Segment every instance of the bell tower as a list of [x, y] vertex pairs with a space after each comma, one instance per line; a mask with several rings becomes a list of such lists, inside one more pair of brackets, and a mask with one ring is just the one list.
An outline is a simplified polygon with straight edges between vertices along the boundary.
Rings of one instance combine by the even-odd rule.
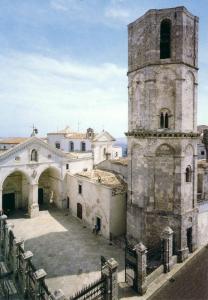
[[177, 7], [168, 9], [150, 10], [128, 26], [128, 78], [129, 84], [128, 121], [128, 130], [126, 134], [128, 138], [128, 185], [129, 189], [127, 211], [127, 238], [133, 239], [137, 242], [142, 241], [147, 247], [156, 249], [160, 247], [160, 234], [166, 226], [170, 226], [174, 232], [174, 247], [182, 262], [187, 257], [188, 253], [194, 251], [197, 247], [197, 209], [196, 205], [197, 181], [197, 141], [198, 137], [196, 125], [197, 103], [198, 44], [198, 18], [194, 16], [184, 7]]

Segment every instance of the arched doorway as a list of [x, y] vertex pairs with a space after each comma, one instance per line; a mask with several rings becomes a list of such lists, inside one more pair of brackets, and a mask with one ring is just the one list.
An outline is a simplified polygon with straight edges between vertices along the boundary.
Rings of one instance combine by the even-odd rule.
[[3, 183], [2, 196], [2, 206], [3, 210], [6, 214], [10, 214], [12, 212], [16, 209], [19, 209], [28, 210], [29, 188], [29, 180], [28, 178], [23, 172], [19, 171], [14, 171], [6, 177]]
[[57, 168], [49, 167], [41, 173], [41, 174], [38, 181], [38, 202], [40, 209], [43, 209], [48, 208], [49, 205], [54, 205], [54, 204], [59, 207], [61, 207], [61, 201], [62, 189], [60, 172]]
[[77, 203], [77, 217], [80, 219], [82, 219], [82, 205], [79, 203]]

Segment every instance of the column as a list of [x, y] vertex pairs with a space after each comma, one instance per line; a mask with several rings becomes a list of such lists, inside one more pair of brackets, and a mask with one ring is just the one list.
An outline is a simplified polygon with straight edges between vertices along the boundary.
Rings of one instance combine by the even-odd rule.
[[162, 254], [163, 252], [163, 257], [164, 273], [165, 273], [169, 272], [174, 264], [173, 255], [173, 230], [168, 226], [167, 226], [162, 233], [162, 237], [161, 235], [163, 245]]
[[24, 247], [24, 240], [21, 238], [15, 238], [13, 241], [13, 261], [12, 265], [13, 273], [14, 280], [16, 276], [18, 271], [19, 261], [20, 252], [19, 248], [21, 245], [23, 249]]
[[3, 205], [2, 200], [3, 202], [2, 198], [2, 194], [3, 190], [1, 188], [0, 191], [0, 211], [2, 211], [3, 207]]
[[39, 212], [38, 197], [38, 184], [31, 184], [29, 188], [29, 214], [31, 218], [38, 216]]
[[108, 260], [102, 268], [101, 274], [102, 272], [102, 277], [106, 278], [106, 300], [117, 300], [118, 298], [118, 264], [116, 260], [112, 258]]
[[147, 249], [143, 244], [141, 241], [140, 243], [135, 246], [135, 248], [137, 255], [137, 290], [140, 295], [144, 295], [147, 289], [146, 275], [147, 257]]
[[46, 273], [43, 269], [40, 269], [35, 272], [34, 273], [35, 281], [36, 279], [35, 286], [35, 300], [39, 300], [40, 299], [40, 295], [42, 291], [42, 283], [45, 278], [47, 274]]
[[23, 252], [25, 253], [20, 254], [23, 260], [22, 264], [21, 265], [21, 269], [18, 277], [21, 290], [24, 296], [26, 297], [28, 296], [29, 282], [29, 277], [28, 279], [29, 273], [29, 269], [28, 265], [30, 260], [32, 259], [33, 255], [34, 254], [30, 251]]

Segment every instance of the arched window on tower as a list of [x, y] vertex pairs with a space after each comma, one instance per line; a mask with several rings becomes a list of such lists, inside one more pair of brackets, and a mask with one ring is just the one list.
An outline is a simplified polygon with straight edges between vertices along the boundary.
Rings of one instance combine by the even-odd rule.
[[160, 128], [164, 128], [164, 116], [163, 112], [161, 112], [160, 117]]
[[160, 112], [159, 116], [160, 118], [159, 125], [161, 129], [168, 129], [170, 128], [169, 123], [170, 113], [168, 109], [162, 109]]
[[191, 182], [192, 180], [191, 181], [192, 175], [192, 171], [191, 166], [189, 166], [186, 168], [185, 177], [186, 182]]
[[164, 128], [168, 129], [169, 127], [169, 117], [167, 112], [166, 111], [165, 116]]
[[166, 19], [161, 22], [160, 31], [160, 59], [164, 59], [172, 57], [171, 56], [171, 21], [167, 19]]
[[36, 149], [33, 149], [31, 152], [31, 161], [36, 161], [37, 163], [38, 159], [38, 153]]

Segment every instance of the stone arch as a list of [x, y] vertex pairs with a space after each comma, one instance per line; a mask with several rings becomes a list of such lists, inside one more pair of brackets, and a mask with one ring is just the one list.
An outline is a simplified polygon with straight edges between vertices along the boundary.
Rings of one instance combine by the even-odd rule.
[[23, 174], [28, 180], [29, 183], [31, 183], [31, 179], [30, 176], [26, 171], [19, 168], [15, 168], [13, 169], [8, 171], [4, 176], [0, 183], [0, 189], [2, 189], [4, 181], [5, 181], [5, 179], [13, 173], [15, 172], [19, 172]]
[[162, 144], [159, 146], [158, 147], [156, 150], [156, 156], [162, 156], [169, 155], [173, 156], [175, 153], [175, 149], [173, 147], [166, 143], [165, 143], [163, 144]]
[[29, 197], [31, 180], [28, 174], [20, 169], [15, 168], [6, 174], [1, 184], [2, 190], [2, 207], [4, 211], [8, 214], [16, 209], [21, 209], [28, 210], [29, 204]]
[[63, 192], [63, 185], [62, 187], [63, 182], [61, 172], [58, 167], [51, 166], [47, 166], [39, 172], [36, 181], [38, 185], [38, 203], [41, 209], [41, 206], [46, 208], [50, 205], [54, 205], [59, 207], [62, 208]]
[[175, 150], [173, 147], [168, 144], [163, 143], [165, 144], [161, 144], [156, 150], [156, 153], [154, 167], [154, 176], [155, 180], [154, 182], [155, 208], [159, 210], [167, 211], [171, 211], [173, 209], [174, 197], [174, 184], [175, 162], [175, 157], [174, 159]]
[[192, 145], [190, 144], [189, 144], [185, 147], [185, 151], [184, 149], [185, 154], [189, 156], [193, 156], [194, 154], [194, 149]]

